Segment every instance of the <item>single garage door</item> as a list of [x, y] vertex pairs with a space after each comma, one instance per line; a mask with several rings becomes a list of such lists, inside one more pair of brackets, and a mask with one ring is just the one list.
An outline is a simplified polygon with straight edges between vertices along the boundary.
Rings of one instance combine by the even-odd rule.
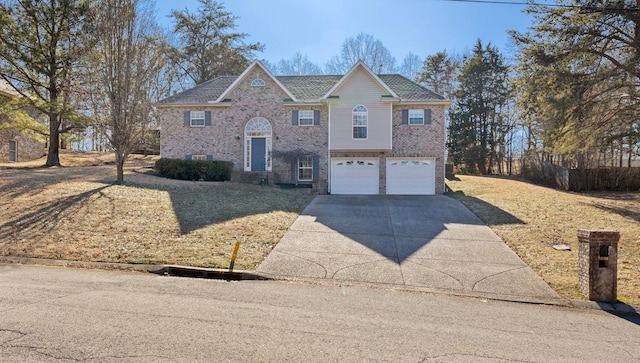
[[431, 195], [435, 194], [435, 158], [422, 158], [418, 159], [406, 158], [387, 158], [386, 165], [386, 194], [407, 195]]
[[331, 194], [379, 194], [379, 158], [331, 158]]

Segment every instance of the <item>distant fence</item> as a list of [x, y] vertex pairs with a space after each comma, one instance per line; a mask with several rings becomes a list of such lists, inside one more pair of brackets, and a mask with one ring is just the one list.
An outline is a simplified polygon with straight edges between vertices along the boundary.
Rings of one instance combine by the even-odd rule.
[[526, 168], [523, 164], [523, 175], [534, 182], [561, 188], [565, 190], [572, 191], [610, 190], [619, 191], [636, 191], [640, 190], [640, 168], [635, 167], [631, 168], [621, 168], [617, 167], [590, 169], [579, 170], [566, 168], [546, 162], [539, 162], [536, 160], [527, 159]]

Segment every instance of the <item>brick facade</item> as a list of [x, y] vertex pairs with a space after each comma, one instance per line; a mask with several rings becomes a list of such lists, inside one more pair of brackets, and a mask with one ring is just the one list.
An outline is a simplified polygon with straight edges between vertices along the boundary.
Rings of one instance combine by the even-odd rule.
[[[161, 156], [171, 158], [183, 158], [187, 155], [199, 154], [210, 155], [217, 160], [230, 161], [234, 163], [233, 171], [236, 175], [243, 172], [245, 136], [245, 126], [253, 117], [261, 117], [270, 122], [272, 129], [272, 172], [263, 174], [272, 183], [291, 183], [292, 164], [297, 163], [296, 155], [314, 155], [318, 157], [320, 167], [318, 179], [318, 185], [327, 185], [319, 181], [327, 180], [328, 114], [326, 106], [319, 105], [315, 106], [294, 107], [288, 106], [282, 101], [288, 96], [270, 77], [257, 67], [227, 95], [230, 100], [224, 107], [217, 106], [182, 106], [166, 107], [161, 110]], [[212, 111], [212, 126], [200, 127], [191, 127], [183, 125], [183, 111]], [[308, 126], [292, 125], [292, 110], [320, 110], [320, 125]], [[265, 86], [253, 87], [249, 84], [255, 79], [263, 79]]]
[[19, 132], [15, 130], [0, 130], [0, 163], [5, 163], [9, 162], [9, 141], [15, 141], [17, 145], [17, 161], [21, 162], [33, 160], [41, 157], [46, 154], [45, 144], [36, 140], [32, 137], [24, 133]]
[[[249, 182], [296, 183], [293, 173], [297, 173], [297, 156], [314, 156], [318, 162], [319, 170], [312, 183], [316, 193], [327, 193], [330, 157], [379, 157], [380, 194], [386, 194], [386, 157], [413, 157], [436, 158], [436, 193], [444, 193], [444, 119], [445, 103], [414, 102], [410, 105], [396, 103], [391, 106], [391, 116], [392, 150], [329, 151], [329, 105], [322, 101], [289, 102], [290, 96], [260, 67], [252, 67], [224, 97], [228, 101], [215, 103], [213, 99], [192, 104], [166, 103], [160, 107], [160, 122], [161, 134], [160, 153], [162, 157], [177, 158], [198, 154], [209, 156], [216, 160], [230, 161], [234, 163], [232, 180]], [[265, 118], [272, 126], [271, 142], [272, 148], [271, 158], [272, 172], [245, 172], [245, 125], [254, 117]], [[402, 125], [402, 110], [431, 108], [431, 123], [423, 125]], [[320, 110], [320, 123], [312, 126], [299, 126], [292, 123], [293, 110]], [[211, 111], [211, 125], [203, 127], [184, 126], [184, 111]], [[251, 86], [251, 81], [262, 78], [265, 86]]]
[[591, 300], [598, 301], [613, 302], [617, 301], [617, 247], [620, 236], [619, 232], [615, 231], [591, 230], [579, 230], [577, 235], [579, 242], [578, 260], [579, 270], [579, 290], [586, 297]]

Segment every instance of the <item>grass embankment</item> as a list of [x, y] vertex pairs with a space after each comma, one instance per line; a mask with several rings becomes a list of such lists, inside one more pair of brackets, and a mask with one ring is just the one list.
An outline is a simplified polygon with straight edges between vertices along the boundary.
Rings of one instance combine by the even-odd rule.
[[[579, 299], [585, 298], [578, 292], [578, 250], [577, 229], [606, 229], [619, 231], [621, 235], [618, 250], [618, 299], [629, 304], [640, 304], [640, 193], [604, 192], [580, 194], [560, 191], [519, 181], [502, 178], [471, 176], [459, 176], [459, 181], [447, 181], [451, 196], [461, 201], [486, 223], [528, 264], [563, 297]], [[551, 247], [558, 244], [564, 244], [572, 248], [569, 252], [557, 251]]]
[[[33, 168], [21, 169], [15, 168], [0, 170], [0, 255], [109, 262], [182, 264], [196, 266], [227, 268], [236, 241], [242, 242], [235, 268], [254, 270], [278, 241], [313, 197], [301, 191], [226, 182], [198, 182], [171, 180], [134, 172], [130, 168], [125, 171], [125, 185], [115, 185], [115, 166], [35, 168], [38, 164], [34, 162]], [[63, 154], [62, 165], [101, 165], [110, 162], [109, 155], [94, 153], [82, 158], [75, 162]], [[143, 165], [145, 160], [152, 163], [155, 158], [134, 157], [134, 165]]]

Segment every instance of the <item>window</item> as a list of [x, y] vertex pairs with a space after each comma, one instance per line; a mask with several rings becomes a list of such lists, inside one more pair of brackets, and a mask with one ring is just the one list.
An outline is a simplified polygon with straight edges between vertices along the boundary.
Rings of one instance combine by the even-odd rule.
[[204, 127], [205, 125], [205, 112], [203, 111], [191, 111], [190, 114], [190, 126], [195, 127]]
[[17, 148], [17, 141], [13, 140], [9, 140], [9, 162], [16, 162], [18, 161]]
[[298, 181], [313, 181], [313, 158], [310, 156], [307, 157], [299, 158], [298, 161]]
[[300, 110], [302, 111], [298, 111], [298, 125], [303, 126], [313, 126], [314, 124], [314, 111], [312, 110]]
[[264, 80], [260, 79], [256, 79], [251, 82], [251, 86], [258, 87], [265, 86], [265, 84]]
[[424, 110], [422, 109], [412, 109], [408, 111], [408, 124], [411, 125], [424, 125]]
[[207, 159], [206, 155], [192, 155], [192, 160], [207, 160]]
[[353, 119], [353, 139], [367, 139], [368, 119], [368, 112], [365, 106], [359, 105], [353, 109], [352, 121]]

